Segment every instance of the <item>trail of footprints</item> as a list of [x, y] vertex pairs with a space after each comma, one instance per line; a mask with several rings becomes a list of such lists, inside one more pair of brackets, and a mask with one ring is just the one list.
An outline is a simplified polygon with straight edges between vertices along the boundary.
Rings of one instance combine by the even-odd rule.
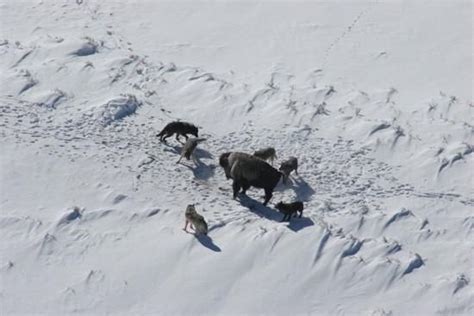
[[[265, 146], [274, 146], [282, 160], [288, 152], [300, 160], [300, 176], [293, 177], [288, 187], [280, 185], [274, 193], [273, 203], [281, 199], [287, 201], [297, 198], [305, 201], [305, 217], [315, 219], [316, 224], [324, 227], [315, 255], [314, 264], [324, 256], [325, 252], [335, 238], [342, 238], [347, 242], [334, 269], [336, 273], [347, 259], [365, 250], [364, 244], [375, 241], [354, 237], [355, 231], [346, 231], [329, 223], [328, 219], [339, 214], [360, 215], [359, 229], [364, 224], [364, 215], [371, 212], [384, 212], [383, 198], [405, 195], [423, 198], [445, 198], [451, 200], [462, 200], [472, 204], [472, 199], [433, 193], [418, 192], [410, 185], [399, 181], [390, 174], [393, 167], [370, 157], [371, 148], [358, 148], [353, 141], [340, 138], [335, 141], [324, 139], [302, 129], [289, 134], [271, 130], [257, 131], [250, 123], [240, 131], [216, 138], [211, 135], [203, 148], [212, 154], [212, 158], [200, 158], [207, 168], [214, 168], [214, 175], [204, 180], [199, 178], [199, 173], [193, 173], [194, 165], [189, 168], [174, 163], [180, 148], [172, 139], [168, 147], [159, 142], [150, 131], [156, 130], [165, 122], [152, 116], [140, 124], [132, 117], [103, 126], [85, 117], [80, 120], [59, 121], [54, 111], [62, 111], [60, 102], [67, 102], [67, 93], [56, 90], [48, 104], [33, 104], [23, 100], [19, 97], [35, 87], [39, 82], [26, 70], [21, 73], [27, 81], [17, 96], [0, 96], [0, 134], [4, 139], [13, 138], [20, 144], [37, 143], [39, 139], [48, 141], [39, 149], [51, 155], [68, 158], [71, 162], [88, 157], [89, 150], [101, 152], [96, 158], [102, 163], [104, 168], [121, 168], [136, 176], [135, 190], [152, 185], [160, 178], [170, 183], [161, 183], [164, 187], [186, 193], [191, 199], [199, 201], [211, 223], [217, 227], [233, 222], [259, 221], [257, 206], [255, 213], [231, 199], [231, 185], [225, 178], [217, 162], [219, 154], [227, 150], [240, 149], [250, 152]], [[217, 82], [216, 89], [222, 90], [231, 84], [211, 74], [193, 71], [170, 64], [154, 65], [136, 55], [130, 55], [116, 68], [110, 70], [110, 84], [125, 84], [144, 94], [145, 99], [155, 93], [151, 86], [157, 84], [166, 84], [170, 74], [177, 77], [189, 73], [189, 81], [205, 84]], [[404, 265], [402, 269], [393, 269], [393, 278], [402, 277], [425, 264], [420, 254], [410, 254], [402, 263], [393, 255], [402, 251], [402, 246], [396, 241], [383, 238], [374, 242], [387, 248], [385, 255], [398, 265]], [[270, 92], [275, 94], [279, 87], [274, 85], [272, 79], [267, 90], [259, 91], [250, 101], [250, 111]], [[315, 106], [313, 118], [318, 115], [329, 115], [324, 102], [334, 91], [334, 87], [321, 90], [324, 95], [320, 104]], [[40, 255], [47, 253], [57, 244], [55, 236], [46, 232], [40, 247]], [[409, 212], [402, 210], [386, 220], [384, 229], [400, 220], [415, 216]], [[101, 282], [103, 275], [92, 270], [84, 282]], [[261, 190], [250, 189], [249, 195], [261, 202]], [[454, 293], [463, 288], [467, 282], [459, 276]], [[29, 50], [16, 62], [15, 67], [31, 55]], [[372, 130], [371, 135], [386, 128], [382, 125]], [[10, 225], [14, 222], [1, 219], [0, 225]], [[419, 226], [422, 231], [429, 224], [422, 221]], [[96, 53], [97, 46], [93, 45], [87, 52]], [[290, 111], [295, 111], [292, 101], [287, 104]], [[264, 223], [261, 227], [264, 235], [268, 228]], [[471, 221], [467, 221], [466, 227], [472, 231]], [[450, 157], [451, 164], [456, 161], [456, 157]], [[116, 42], [123, 42], [122, 38], [116, 37]], [[40, 230], [35, 225], [34, 232]], [[390, 92], [389, 101], [394, 92]], [[466, 155], [473, 151], [466, 150]]]

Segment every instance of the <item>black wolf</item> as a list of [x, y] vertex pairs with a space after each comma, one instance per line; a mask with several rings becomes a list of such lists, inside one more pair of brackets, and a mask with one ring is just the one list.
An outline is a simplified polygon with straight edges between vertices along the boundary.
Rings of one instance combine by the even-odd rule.
[[187, 141], [188, 137], [187, 134], [190, 134], [196, 136], [194, 137], [198, 137], [198, 128], [194, 125], [190, 123], [180, 121], [176, 121], [167, 124], [160, 133], [155, 136], [160, 137], [160, 141], [166, 142], [166, 139], [174, 134], [176, 134], [176, 141], [180, 141], [179, 137], [180, 135], [184, 136]]
[[298, 201], [299, 202], [287, 203], [280, 202], [274, 206], [280, 211], [280, 212], [284, 214], [282, 221], [288, 220], [289, 221], [293, 214], [296, 216], [298, 212], [301, 219], [304, 207], [303, 203]]

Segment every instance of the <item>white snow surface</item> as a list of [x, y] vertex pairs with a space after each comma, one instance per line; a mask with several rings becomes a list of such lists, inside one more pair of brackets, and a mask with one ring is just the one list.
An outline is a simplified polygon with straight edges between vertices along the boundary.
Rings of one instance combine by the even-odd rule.
[[[1, 146], [0, 229], [0, 315], [472, 315], [474, 311], [474, 139], [472, 1], [185, 1], [0, 1], [0, 142]], [[233, 201], [231, 184], [218, 164], [218, 156], [227, 151], [251, 152], [267, 146], [276, 147], [278, 163], [292, 155], [299, 159], [299, 175], [292, 175], [289, 185], [279, 184], [268, 207], [261, 205], [263, 190], [254, 188]], [[176, 164], [182, 145], [172, 137], [165, 145], [155, 136], [167, 123], [176, 119], [195, 123], [207, 140], [196, 149], [196, 160]], [[209, 236], [199, 237], [183, 232], [185, 206], [193, 203], [209, 224]], [[304, 201], [303, 217], [284, 222], [273, 205], [279, 201]]]

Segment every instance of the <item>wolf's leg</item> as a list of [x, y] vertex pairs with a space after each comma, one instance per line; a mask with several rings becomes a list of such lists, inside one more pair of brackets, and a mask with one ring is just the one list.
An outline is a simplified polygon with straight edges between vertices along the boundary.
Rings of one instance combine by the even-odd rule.
[[163, 141], [165, 142], [167, 141], [165, 140], [173, 134], [174, 133], [167, 132], [165, 136], [164, 134]]
[[187, 232], [187, 227], [189, 222], [187, 221], [189, 220], [185, 220], [185, 225], [183, 229], [183, 230]]
[[186, 153], [182, 148], [180, 157], [176, 163], [179, 163], [183, 157], [184, 155], [185, 157]]

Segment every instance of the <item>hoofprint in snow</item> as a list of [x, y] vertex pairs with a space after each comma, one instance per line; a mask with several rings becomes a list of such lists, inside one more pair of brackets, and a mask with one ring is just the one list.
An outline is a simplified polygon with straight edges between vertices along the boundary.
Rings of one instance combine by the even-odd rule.
[[[1, 5], [2, 21], [0, 44], [2, 79], [0, 101], [1, 168], [0, 261], [0, 305], [3, 314], [271, 314], [359, 314], [363, 315], [470, 314], [474, 310], [473, 268], [473, 105], [463, 81], [468, 67], [448, 69], [434, 53], [421, 62], [420, 74], [442, 73], [416, 91], [418, 78], [395, 68], [420, 59], [413, 51], [424, 51], [432, 42], [426, 36], [418, 43], [377, 52], [357, 48], [361, 42], [371, 49], [380, 45], [376, 25], [394, 40], [404, 37], [411, 41], [410, 26], [424, 31], [436, 25], [436, 39], [443, 38], [439, 51], [447, 53], [453, 66], [469, 60], [464, 46], [470, 33], [460, 27], [465, 21], [449, 12], [466, 12], [464, 3], [412, 5], [404, 17], [406, 28], [392, 29], [402, 4], [352, 5], [336, 14], [341, 4], [312, 3], [319, 13], [304, 13], [304, 6], [289, 12], [285, 4], [218, 4], [217, 25], [204, 23], [211, 9], [210, 5], [149, 3], [136, 6], [137, 21], [129, 20], [128, 9], [111, 2], [78, 1], [69, 3], [5, 2]], [[279, 162], [291, 156], [299, 157], [299, 175], [292, 175], [288, 184], [279, 184], [268, 207], [261, 205], [263, 191], [255, 189], [233, 201], [231, 185], [218, 165], [218, 155], [229, 150], [251, 152], [269, 146], [276, 148]], [[266, 27], [259, 17], [265, 8], [277, 15], [286, 12], [295, 19], [282, 23], [276, 47], [294, 42], [297, 33], [304, 51], [283, 50], [289, 59], [256, 70], [260, 75], [250, 75], [251, 59], [227, 48], [274, 39], [261, 36]], [[200, 126], [200, 136], [208, 139], [195, 150], [195, 160], [175, 164], [183, 146], [171, 137], [166, 145], [154, 136], [167, 123], [180, 118]], [[236, 6], [256, 32], [248, 41], [223, 37], [219, 27], [228, 18], [233, 22]], [[194, 236], [183, 232], [185, 206], [193, 203], [209, 224], [209, 236]], [[304, 217], [283, 223], [273, 204], [299, 200], [305, 203]], [[208, 35], [203, 42], [215, 40], [215, 46], [199, 42], [180, 43], [173, 36], [182, 37], [187, 23]], [[254, 45], [255, 58], [265, 66], [275, 53]], [[359, 86], [351, 80], [362, 63], [371, 74]], [[372, 80], [383, 73], [394, 80], [383, 87]], [[215, 50], [226, 58], [212, 64]], [[168, 18], [186, 15], [181, 24]], [[228, 61], [230, 57], [238, 62], [235, 70]], [[154, 23], [170, 25], [165, 32]], [[312, 63], [312, 52], [321, 60]], [[191, 54], [206, 52], [193, 59]]]

